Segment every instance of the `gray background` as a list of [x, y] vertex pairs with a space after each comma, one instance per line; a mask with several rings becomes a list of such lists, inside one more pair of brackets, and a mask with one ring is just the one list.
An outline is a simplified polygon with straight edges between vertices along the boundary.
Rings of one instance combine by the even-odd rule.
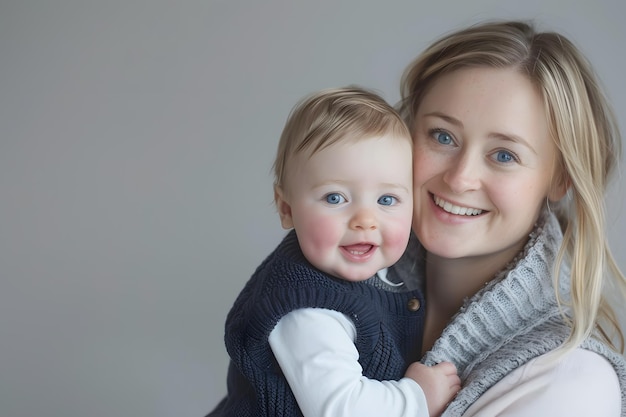
[[[224, 319], [233, 300], [253, 270], [284, 234], [273, 208], [270, 170], [277, 140], [289, 110], [300, 97], [316, 89], [355, 83], [378, 89], [391, 103], [397, 101], [399, 77], [410, 60], [438, 35], [461, 26], [494, 17], [532, 18], [571, 37], [591, 58], [613, 102], [622, 127], [626, 128], [625, 6], [621, 0], [577, 1], [331, 1], [167, 1], [129, 0], [89, 1], [1, 0], [0, 13], [0, 417], [59, 416], [203, 416], [225, 392], [227, 359], [222, 340]], [[621, 216], [626, 185], [623, 180], [612, 188], [609, 203], [610, 238], [621, 268], [626, 270], [626, 223]]]

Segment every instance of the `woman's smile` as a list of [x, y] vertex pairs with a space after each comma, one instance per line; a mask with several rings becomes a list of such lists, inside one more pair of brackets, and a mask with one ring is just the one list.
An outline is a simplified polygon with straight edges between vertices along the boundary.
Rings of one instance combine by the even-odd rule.
[[439, 197], [434, 194], [433, 200], [437, 206], [441, 207], [445, 211], [452, 214], [456, 215], [467, 216], [476, 216], [482, 214], [483, 210], [475, 208], [459, 206], [454, 204]]

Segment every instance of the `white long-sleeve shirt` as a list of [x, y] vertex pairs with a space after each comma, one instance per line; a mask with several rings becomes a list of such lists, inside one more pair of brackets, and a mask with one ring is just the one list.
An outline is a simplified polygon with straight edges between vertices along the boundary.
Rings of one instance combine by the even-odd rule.
[[424, 392], [415, 381], [409, 378], [403, 378], [398, 381], [381, 381], [369, 379], [362, 375], [362, 369], [358, 361], [359, 354], [355, 346], [356, 329], [351, 320], [340, 312], [316, 308], [294, 310], [282, 318], [270, 334], [269, 341], [272, 350], [286, 378], [302, 412], [305, 417], [338, 416], [346, 417], [355, 416], [364, 417], [429, 416]]
[[[324, 416], [417, 416], [428, 415], [424, 394], [416, 382], [406, 377], [398, 381], [375, 381], [363, 377], [354, 342], [357, 332], [350, 319], [341, 313], [323, 309], [301, 309], [292, 312], [282, 318], [269, 336], [269, 343], [305, 417]], [[515, 417], [522, 416], [619, 416], [621, 408], [621, 393], [616, 373], [608, 361], [598, 354], [582, 349], [576, 349], [557, 362], [547, 360], [541, 356], [516, 369], [484, 393], [466, 412], [464, 416], [486, 417], [501, 416]]]

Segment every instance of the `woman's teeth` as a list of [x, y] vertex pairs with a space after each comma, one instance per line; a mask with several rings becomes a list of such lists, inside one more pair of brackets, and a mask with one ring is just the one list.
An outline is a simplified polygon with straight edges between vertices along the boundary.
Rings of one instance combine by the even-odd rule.
[[438, 197], [434, 195], [434, 201], [437, 206], [441, 207], [445, 211], [457, 215], [473, 216], [481, 214], [484, 211], [479, 209], [473, 208], [463, 207], [457, 206]]

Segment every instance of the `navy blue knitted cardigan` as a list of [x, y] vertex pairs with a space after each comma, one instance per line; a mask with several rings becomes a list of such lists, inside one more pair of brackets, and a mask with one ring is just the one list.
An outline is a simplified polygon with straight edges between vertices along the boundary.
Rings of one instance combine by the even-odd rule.
[[420, 290], [400, 292], [385, 291], [377, 277], [361, 282], [348, 282], [331, 277], [316, 270], [305, 259], [299, 247], [295, 233], [291, 231], [273, 252], [262, 263], [240, 293], [227, 317], [225, 329], [225, 343], [231, 359], [227, 378], [228, 394], [208, 416], [262, 417], [267, 416], [302, 416], [295, 399], [273, 355], [268, 342], [269, 334], [282, 317], [295, 309], [311, 307], [337, 310], [351, 318], [356, 328], [356, 346], [364, 376], [378, 380], [397, 380], [402, 378], [409, 363], [418, 359], [421, 346], [424, 307], [415, 311], [416, 298], [422, 306], [424, 301]]

